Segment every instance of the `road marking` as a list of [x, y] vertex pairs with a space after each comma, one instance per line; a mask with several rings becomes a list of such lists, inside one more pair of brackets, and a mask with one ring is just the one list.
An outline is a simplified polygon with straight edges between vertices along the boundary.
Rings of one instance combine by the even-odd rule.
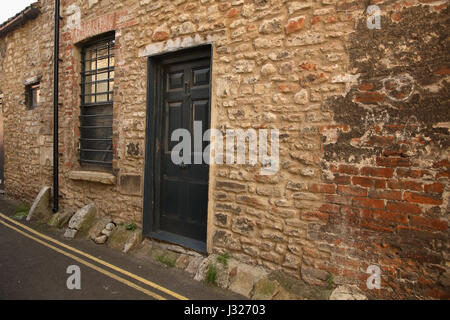
[[30, 235], [23, 231], [0, 220], [0, 223], [13, 230], [31, 239], [72, 259], [109, 277], [129, 286], [150, 296], [158, 300], [166, 300], [165, 298], [140, 286], [135, 284], [132, 282], [114, 274], [91, 263], [56, 247], [45, 242], [35, 237]]
[[1, 217], [23, 228], [24, 229], [37, 235], [44, 239], [54, 243], [60, 246], [92, 260], [109, 268], [116, 271], [145, 284], [169, 295], [177, 299], [182, 300], [187, 300], [189, 299], [168, 289], [158, 285], [148, 280], [130, 272], [93, 256], [77, 249], [67, 245], [43, 234], [31, 228], [16, 221], [1, 213], [0, 212], [0, 217]]

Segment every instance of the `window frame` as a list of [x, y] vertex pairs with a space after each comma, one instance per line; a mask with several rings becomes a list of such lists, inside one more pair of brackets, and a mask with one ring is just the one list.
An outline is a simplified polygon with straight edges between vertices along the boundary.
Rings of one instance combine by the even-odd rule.
[[[40, 106], [40, 83], [39, 81], [26, 85], [26, 104], [29, 110], [33, 110], [38, 107]], [[34, 89], [35, 90], [37, 91], [37, 95], [36, 104], [34, 104], [33, 93]]]
[[[113, 119], [113, 102], [114, 95], [113, 91], [114, 79], [110, 74], [114, 72], [115, 62], [115, 39], [114, 35], [108, 35], [103, 37], [99, 37], [82, 45], [81, 52], [81, 62], [80, 85], [81, 89], [80, 100], [80, 105], [79, 128], [80, 133], [79, 146], [79, 162], [82, 167], [90, 167], [106, 169], [112, 169], [113, 155], [112, 141]], [[107, 92], [98, 90], [98, 84], [107, 82]], [[87, 134], [90, 130], [95, 131], [97, 130], [106, 132], [110, 129], [110, 134]], [[98, 68], [98, 61], [107, 59], [107, 66], [104, 68]], [[97, 75], [106, 73], [106, 79], [98, 80]], [[98, 56], [98, 52], [105, 49], [107, 50], [107, 55]], [[89, 51], [95, 51], [95, 57], [86, 57]], [[100, 95], [106, 95], [106, 101], [97, 101]], [[91, 65], [87, 71], [86, 65], [95, 61], [95, 69]], [[86, 88], [87, 85], [91, 85], [94, 89], [87, 93]], [[87, 96], [94, 97], [94, 102], [85, 100]], [[92, 145], [100, 145], [107, 146], [103, 148], [92, 148]], [[107, 121], [107, 126], [101, 123]], [[97, 113], [92, 110], [101, 110]], [[89, 76], [91, 81], [87, 81]]]

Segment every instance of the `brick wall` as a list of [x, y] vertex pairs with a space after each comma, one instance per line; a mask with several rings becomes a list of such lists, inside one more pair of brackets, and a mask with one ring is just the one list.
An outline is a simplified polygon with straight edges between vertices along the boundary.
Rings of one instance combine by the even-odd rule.
[[[364, 271], [370, 263], [380, 266], [386, 287], [376, 294], [394, 296], [448, 298], [448, 186], [449, 163], [448, 158], [448, 60], [445, 53], [449, 44], [445, 35], [448, 31], [448, 15], [447, 2], [427, 1], [378, 1], [382, 13], [381, 28], [377, 33], [367, 29], [364, 21], [358, 21], [354, 33], [350, 35], [347, 46], [350, 59], [349, 68], [359, 75], [358, 83], [349, 87], [343, 96], [327, 98], [324, 105], [333, 113], [334, 125], [321, 128], [324, 138], [322, 165], [326, 190], [325, 199], [332, 207], [328, 223], [320, 228], [314, 236], [329, 243], [340, 241], [339, 248], [345, 251], [345, 260], [331, 260], [320, 268], [332, 270], [345, 277], [364, 278]], [[414, 6], [423, 2], [430, 6]]]

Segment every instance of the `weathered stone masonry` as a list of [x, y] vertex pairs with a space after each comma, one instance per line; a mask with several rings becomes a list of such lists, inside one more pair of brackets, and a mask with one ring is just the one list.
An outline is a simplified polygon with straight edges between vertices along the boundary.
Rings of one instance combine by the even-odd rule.
[[[33, 20], [29, 21], [19, 28], [0, 38], [0, 89], [3, 93], [5, 168], [6, 189], [8, 194], [30, 202], [36, 197], [42, 185], [51, 185], [52, 177], [52, 151], [53, 141], [52, 132], [53, 128], [52, 117], [52, 29], [52, 1], [42, 1], [40, 8], [40, 14]], [[25, 86], [26, 80], [40, 78], [41, 92], [41, 102], [39, 108], [30, 111], [25, 100]]]
[[[212, 165], [210, 172], [210, 199], [208, 219], [208, 249], [209, 253], [226, 251], [242, 261], [284, 271], [311, 284], [326, 285], [331, 272], [335, 283], [355, 283], [371, 297], [400, 298], [449, 298], [449, 245], [448, 240], [449, 142], [449, 22], [448, 1], [417, 0], [355, 1], [330, 0], [288, 1], [277, 0], [195, 1], [136, 1], [62, 1], [60, 101], [61, 206], [75, 208], [94, 202], [102, 215], [111, 217], [116, 221], [132, 221], [142, 225], [142, 194], [145, 158], [146, 56], [204, 43], [213, 45], [212, 128], [275, 128], [280, 130], [280, 170], [274, 176], [262, 176], [258, 166]], [[41, 15], [0, 40], [1, 67], [0, 90], [4, 93], [5, 115], [5, 182], [8, 194], [29, 200], [51, 179], [51, 163], [42, 160], [47, 149], [51, 147], [51, 71], [52, 1], [41, 1]], [[107, 31], [115, 31], [114, 144], [113, 174], [104, 179], [80, 177], [78, 158], [80, 87], [80, 43]], [[41, 75], [42, 107], [27, 112], [21, 101], [24, 90], [22, 82], [40, 69]], [[365, 11], [369, 4], [377, 4], [381, 11], [381, 29], [368, 29]], [[381, 290], [367, 290], [368, 265], [378, 265], [382, 272]], [[42, 30], [42, 37], [32, 37], [31, 30]]]

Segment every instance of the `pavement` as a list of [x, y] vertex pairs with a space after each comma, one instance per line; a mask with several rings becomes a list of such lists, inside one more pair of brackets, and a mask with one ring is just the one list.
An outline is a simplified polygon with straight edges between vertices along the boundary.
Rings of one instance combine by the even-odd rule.
[[[0, 195], [0, 300], [22, 299], [27, 300], [141, 300], [239, 300], [243, 297], [226, 290], [193, 280], [186, 272], [173, 268], [164, 267], [157, 263], [99, 245], [89, 240], [78, 239], [68, 240], [64, 238], [61, 230], [23, 220], [17, 221], [10, 218], [20, 203]], [[76, 283], [73, 271], [68, 272], [69, 266], [79, 266], [79, 278], [80, 289], [69, 289], [67, 283]]]

